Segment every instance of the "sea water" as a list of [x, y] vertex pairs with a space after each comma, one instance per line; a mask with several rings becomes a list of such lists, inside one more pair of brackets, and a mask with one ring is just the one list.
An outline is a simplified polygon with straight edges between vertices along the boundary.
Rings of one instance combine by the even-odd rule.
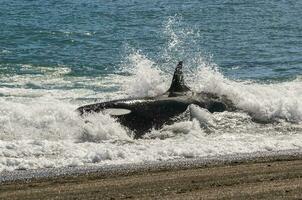
[[[265, 152], [273, 152], [283, 150], [302, 150], [302, 1], [229, 1], [225, 0], [203, 1], [192, 0], [188, 1], [158, 1], [154, 0], [136, 1], [71, 0], [57, 1], [1, 0], [0, 11], [0, 171], [9, 170], [132, 163], [138, 163], [148, 161], [161, 161], [242, 153]], [[192, 90], [209, 92], [227, 96], [240, 111], [234, 112], [215, 113], [210, 116], [211, 126], [203, 126], [198, 119], [178, 121], [159, 130], [151, 130], [143, 139], [135, 140], [131, 137], [132, 133], [107, 114], [90, 115], [84, 120], [75, 112], [76, 108], [86, 104], [122, 98], [152, 96], [159, 95], [167, 90], [171, 81], [174, 68], [179, 60], [184, 60], [185, 81]]]

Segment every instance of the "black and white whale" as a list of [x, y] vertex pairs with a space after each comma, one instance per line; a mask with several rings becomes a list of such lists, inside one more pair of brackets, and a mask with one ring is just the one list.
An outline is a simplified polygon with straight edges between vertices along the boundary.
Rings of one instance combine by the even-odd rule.
[[93, 113], [98, 113], [100, 112], [107, 113], [116, 118], [123, 125], [127, 127], [134, 132], [134, 138], [140, 138], [152, 128], [157, 129], [161, 128], [165, 124], [169, 124], [173, 122], [175, 118], [186, 111], [188, 107], [193, 104], [207, 110], [212, 113], [215, 112], [232, 111], [236, 110], [233, 104], [226, 96], [219, 96], [215, 94], [202, 92], [198, 93], [191, 91], [189, 87], [185, 85], [182, 69], [183, 62], [181, 60], [176, 67], [170, 88], [164, 94], [154, 97], [135, 98], [123, 99], [87, 105], [80, 107], [76, 110], [82, 115]]

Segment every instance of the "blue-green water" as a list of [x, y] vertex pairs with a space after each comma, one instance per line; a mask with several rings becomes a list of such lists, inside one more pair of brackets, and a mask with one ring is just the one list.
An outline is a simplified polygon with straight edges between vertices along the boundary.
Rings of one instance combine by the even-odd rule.
[[[0, 10], [0, 53], [1, 74], [11, 74], [20, 73], [20, 65], [25, 64], [58, 68], [62, 65], [70, 67], [71, 71], [68, 75], [76, 76], [91, 75], [98, 75], [112, 73], [119, 73], [120, 65], [128, 53], [126, 48], [132, 48], [140, 51], [159, 64], [168, 63], [172, 65], [179, 60], [191, 60], [201, 53], [206, 56], [210, 55], [221, 71], [229, 77], [243, 79], [292, 79], [302, 73], [302, 5], [301, 1], [220, 1], [148, 1], [102, 1], [94, 0], [84, 1], [80, 0], [72, 1], [10, 1], [2, 0]], [[175, 34], [181, 42], [171, 49], [167, 49]], [[167, 26], [171, 29], [169, 34]]]
[[[185, 158], [192, 158], [239, 153], [251, 153], [259, 151], [302, 150], [302, 1], [245, 1], [241, 0], [233, 1], [222, 0], [206, 1], [162, 1], [150, 0], [140, 1], [126, 0], [122, 1], [82, 0], [41, 1], [23, 0], [0, 0], [0, 170], [29, 169], [51, 167], [114, 164]], [[88, 124], [73, 111], [83, 104], [133, 96], [157, 95], [166, 91], [169, 86], [174, 67], [179, 60], [184, 60], [185, 80], [193, 90], [210, 92], [227, 96], [241, 111], [233, 113], [215, 113], [211, 117], [213, 127], [207, 131], [195, 120], [181, 121], [158, 130], [153, 130], [142, 140], [133, 140], [128, 131], [112, 118], [102, 114], [88, 117]], [[261, 124], [254, 122], [251, 117], [269, 123]]]

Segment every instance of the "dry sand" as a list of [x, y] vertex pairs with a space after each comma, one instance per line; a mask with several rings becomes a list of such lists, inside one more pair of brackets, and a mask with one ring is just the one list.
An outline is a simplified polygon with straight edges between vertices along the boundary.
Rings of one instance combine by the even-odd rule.
[[204, 162], [198, 164], [190, 165], [182, 164], [176, 167], [165, 167], [133, 168], [136, 170], [114, 170], [105, 174], [103, 170], [72, 174], [26, 179], [3, 181], [0, 185], [0, 199], [106, 199], [302, 199], [302, 162], [301, 155], [296, 156], [279, 156], [261, 157], [245, 160], [234, 160], [230, 162]]

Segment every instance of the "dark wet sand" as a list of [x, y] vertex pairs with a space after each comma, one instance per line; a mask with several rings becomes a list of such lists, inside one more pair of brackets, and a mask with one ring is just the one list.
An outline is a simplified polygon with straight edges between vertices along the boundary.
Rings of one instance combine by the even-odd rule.
[[254, 160], [234, 161], [227, 163], [224, 162], [211, 164], [212, 163], [177, 168], [171, 167], [162, 167], [152, 170], [134, 170], [123, 173], [112, 173], [90, 172], [78, 174], [64, 175], [56, 177], [48, 177], [26, 180], [5, 181], [0, 184], [0, 199], [108, 199], [264, 199], [302, 199], [302, 161], [301, 156], [292, 157], [280, 156], [282, 157], [256, 158]]

